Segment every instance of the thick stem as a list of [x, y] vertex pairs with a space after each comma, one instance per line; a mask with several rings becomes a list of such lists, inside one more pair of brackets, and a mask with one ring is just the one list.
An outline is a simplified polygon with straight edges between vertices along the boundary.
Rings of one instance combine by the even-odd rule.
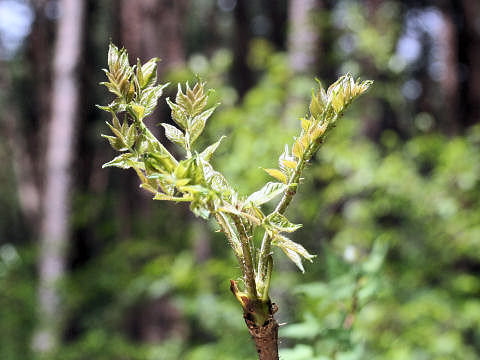
[[240, 242], [242, 247], [244, 267], [244, 277], [246, 289], [250, 299], [255, 301], [257, 298], [257, 290], [255, 280], [255, 271], [253, 263], [252, 255], [250, 251], [250, 240], [242, 223], [240, 218], [234, 215], [232, 217], [238, 233], [240, 238]]
[[263, 326], [258, 326], [253, 322], [246, 317], [245, 316], [245, 320], [253, 341], [254, 341], [259, 360], [278, 360], [278, 331], [279, 325], [271, 314]]

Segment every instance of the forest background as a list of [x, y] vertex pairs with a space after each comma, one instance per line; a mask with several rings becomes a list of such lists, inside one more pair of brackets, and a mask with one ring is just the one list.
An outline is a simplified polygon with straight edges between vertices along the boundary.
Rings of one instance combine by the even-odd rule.
[[[247, 359], [256, 357], [235, 299], [228, 291], [229, 281], [241, 274], [224, 239], [211, 225], [195, 218], [185, 207], [155, 202], [140, 189], [134, 173], [100, 167], [114, 155], [100, 133], [106, 132], [105, 115], [94, 106], [111, 100], [101, 86], [109, 41], [127, 48], [133, 62], [159, 56], [159, 82], [171, 82], [164, 97], [176, 94], [176, 83], [203, 77], [221, 105], [207, 125], [205, 144], [221, 135], [227, 135], [213, 162], [244, 195], [257, 190], [268, 178], [259, 167], [270, 168], [298, 128], [298, 118], [305, 114], [315, 75], [326, 85], [345, 72], [376, 81], [371, 91], [351, 108], [313, 162], [289, 213], [293, 221], [305, 225], [294, 237], [317, 257], [303, 275], [282, 256], [275, 257], [278, 271], [273, 277], [272, 296], [279, 306], [281, 358], [291, 360], [416, 359], [479, 359], [480, 351], [480, 3], [475, 0], [446, 1], [206, 0], [0, 0], [0, 291], [0, 360], [29, 360], [46, 353], [50, 359], [159, 360]], [[163, 139], [163, 130], [156, 124], [170, 121], [168, 108], [162, 98], [149, 126]]]

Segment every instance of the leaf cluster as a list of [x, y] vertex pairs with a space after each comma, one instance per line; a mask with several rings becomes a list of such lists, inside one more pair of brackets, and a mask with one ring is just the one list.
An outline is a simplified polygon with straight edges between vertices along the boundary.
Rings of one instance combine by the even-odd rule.
[[[229, 241], [238, 259], [242, 272], [248, 298], [268, 300], [268, 287], [272, 265], [270, 244], [277, 246], [303, 271], [302, 258], [310, 260], [314, 257], [301, 245], [287, 238], [284, 234], [296, 231], [301, 225], [291, 223], [283, 214], [296, 191], [302, 170], [318, 149], [328, 129], [332, 127], [348, 105], [358, 96], [367, 90], [371, 82], [354, 82], [350, 75], [343, 76], [326, 91], [322, 89], [312, 95], [309, 116], [301, 119], [301, 133], [295, 140], [291, 152], [287, 145], [279, 160], [279, 169], [265, 169], [278, 181], [268, 183], [259, 190], [246, 197], [239, 195], [220, 172], [216, 171], [210, 162], [223, 137], [203, 150], [194, 149], [194, 144], [205, 128], [206, 124], [218, 105], [209, 106], [209, 92], [205, 90], [205, 83], [199, 79], [192, 88], [187, 81], [183, 88], [179, 83], [175, 100], [166, 99], [174, 125], [162, 123], [167, 138], [184, 150], [185, 156], [179, 160], [173, 156], [146, 127], [143, 121], [155, 108], [163, 90], [168, 84], [158, 85], [156, 72], [158, 59], [153, 59], [144, 64], [139, 61], [133, 67], [129, 64], [127, 51], [110, 44], [108, 56], [108, 69], [104, 70], [109, 81], [102, 84], [116, 97], [108, 106], [98, 106], [111, 114], [112, 120], [107, 124], [113, 135], [103, 135], [120, 155], [103, 165], [135, 170], [141, 182], [141, 187], [153, 194], [153, 199], [158, 200], [190, 203], [190, 209], [198, 216], [205, 218], [214, 217]], [[262, 205], [281, 195], [282, 199], [274, 211], [267, 215], [262, 210]], [[253, 233], [258, 226], [266, 233], [260, 250], [253, 244]]]

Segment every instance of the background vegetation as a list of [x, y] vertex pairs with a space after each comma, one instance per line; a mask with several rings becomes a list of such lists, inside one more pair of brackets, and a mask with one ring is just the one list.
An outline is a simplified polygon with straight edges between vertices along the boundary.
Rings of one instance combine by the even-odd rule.
[[[371, 91], [351, 108], [308, 169], [306, 179], [289, 211], [290, 219], [305, 226], [294, 237], [317, 257], [303, 275], [281, 256], [275, 257], [278, 272], [273, 276], [272, 297], [279, 306], [282, 359], [414, 359], [476, 359], [480, 358], [480, 6], [476, 0], [449, 1], [313, 0], [240, 1], [232, 0], [167, 1], [141, 0], [77, 0], [83, 11], [76, 26], [81, 39], [66, 63], [78, 64], [69, 74], [75, 82], [78, 104], [71, 122], [74, 133], [51, 136], [55, 113], [55, 85], [58, 78], [59, 40], [55, 41], [68, 0], [0, 0], [0, 161], [0, 359], [28, 360], [49, 349], [49, 358], [67, 360], [168, 359], [253, 359], [255, 355], [234, 297], [228, 291], [229, 281], [240, 275], [223, 235], [212, 232], [212, 226], [194, 218], [186, 208], [154, 202], [140, 190], [134, 173], [127, 177], [121, 169], [100, 169], [114, 154], [99, 134], [106, 131], [106, 116], [92, 105], [110, 100], [98, 83], [103, 80], [109, 39], [127, 48], [133, 59], [163, 58], [158, 70], [161, 82], [185, 81], [199, 74], [215, 92], [214, 97], [222, 103], [206, 127], [205, 144], [227, 134], [213, 161], [244, 194], [257, 190], [267, 179], [260, 167], [271, 168], [296, 131], [299, 116], [305, 114], [315, 75], [326, 85], [346, 71], [376, 82]], [[47, 231], [52, 222], [48, 183], [65, 175], [49, 162], [49, 150], [70, 154], [65, 201], [59, 204], [69, 226], [52, 246]], [[162, 99], [150, 125], [162, 137], [164, 130], [155, 125], [168, 119], [169, 108]], [[59, 271], [55, 287], [48, 282], [49, 264]], [[176, 85], [169, 85], [166, 96], [175, 96]]]

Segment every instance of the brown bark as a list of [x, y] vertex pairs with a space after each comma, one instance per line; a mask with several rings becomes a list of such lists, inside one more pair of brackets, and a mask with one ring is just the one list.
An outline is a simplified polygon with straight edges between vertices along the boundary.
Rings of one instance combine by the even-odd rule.
[[274, 319], [273, 314], [270, 314], [266, 322], [262, 326], [258, 326], [247, 316], [245, 316], [245, 321], [253, 341], [255, 342], [256, 349], [258, 356], [259, 360], [278, 360], [278, 330], [279, 326], [276, 320]]
[[243, 292], [238, 290], [237, 282], [230, 280], [230, 290], [241, 304], [244, 313], [243, 316], [251, 336], [255, 344], [259, 360], [278, 360], [278, 330], [279, 326], [273, 315], [278, 311], [277, 305], [268, 300], [266, 302], [257, 298], [253, 299]]
[[45, 167], [45, 193], [42, 206], [43, 212], [40, 229], [39, 276], [39, 305], [40, 329], [35, 335], [34, 346], [38, 351], [44, 353], [52, 351], [58, 343], [62, 319], [61, 300], [57, 288], [58, 282], [64, 274], [66, 249], [68, 244], [69, 234], [68, 222], [71, 204], [71, 168], [74, 150], [74, 131], [77, 120], [79, 98], [77, 70], [80, 60], [82, 43], [81, 39], [84, 13], [84, 0], [64, 0], [59, 3], [61, 10], [61, 16], [58, 21], [58, 28], [54, 51], [53, 78], [53, 87], [51, 103], [51, 117], [48, 129], [47, 147]]

